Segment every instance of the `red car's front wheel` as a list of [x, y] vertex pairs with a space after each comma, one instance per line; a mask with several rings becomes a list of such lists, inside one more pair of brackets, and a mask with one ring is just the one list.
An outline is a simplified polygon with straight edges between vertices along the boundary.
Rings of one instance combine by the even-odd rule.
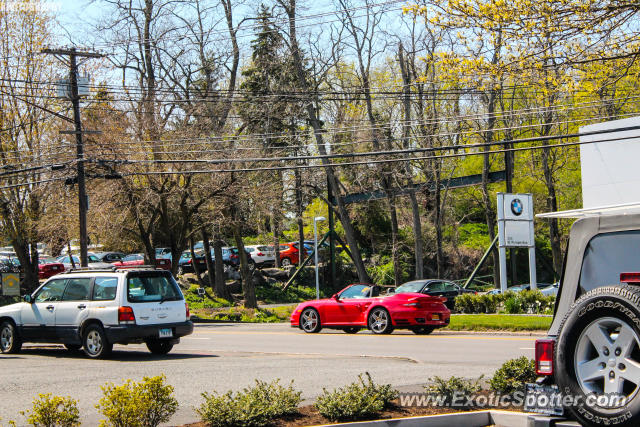
[[303, 331], [307, 333], [316, 333], [321, 330], [321, 326], [319, 314], [315, 309], [311, 308], [305, 308], [300, 317], [300, 326]]
[[370, 313], [368, 317], [368, 324], [369, 328], [373, 333], [378, 334], [389, 334], [393, 331], [393, 327], [390, 314], [385, 308], [379, 307], [375, 307]]

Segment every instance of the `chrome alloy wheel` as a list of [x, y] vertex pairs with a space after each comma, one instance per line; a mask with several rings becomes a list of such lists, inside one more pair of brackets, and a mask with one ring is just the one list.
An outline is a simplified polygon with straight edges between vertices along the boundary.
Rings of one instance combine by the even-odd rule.
[[314, 332], [316, 329], [319, 321], [317, 312], [312, 309], [306, 309], [301, 316], [301, 321], [302, 329], [306, 332]]
[[[594, 321], [585, 328], [578, 339], [574, 360], [576, 378], [582, 390], [586, 394], [617, 396], [626, 398], [627, 402], [631, 401], [638, 392], [640, 385], [640, 339], [635, 331], [623, 320], [612, 317], [604, 317]], [[611, 407], [619, 406], [613, 400], [603, 405], [606, 399], [598, 400], [598, 406]]]
[[13, 343], [14, 335], [13, 327], [7, 323], [4, 327], [0, 332], [0, 347], [3, 352], [7, 351], [11, 348]]
[[93, 329], [87, 335], [85, 343], [87, 351], [91, 354], [95, 355], [99, 353], [102, 349], [103, 345], [101, 335], [97, 330]]
[[389, 317], [388, 313], [385, 309], [381, 308], [376, 308], [371, 314], [369, 318], [369, 326], [371, 330], [375, 333], [381, 333], [386, 330], [389, 323]]

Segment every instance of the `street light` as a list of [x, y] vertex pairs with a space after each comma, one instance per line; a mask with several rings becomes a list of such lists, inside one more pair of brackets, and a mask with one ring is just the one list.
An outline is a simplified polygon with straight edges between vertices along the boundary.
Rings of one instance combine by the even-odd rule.
[[314, 251], [315, 271], [316, 293], [317, 299], [320, 299], [319, 284], [318, 256], [318, 251], [317, 222], [320, 221], [325, 221], [327, 218], [320, 216], [318, 217], [314, 217]]

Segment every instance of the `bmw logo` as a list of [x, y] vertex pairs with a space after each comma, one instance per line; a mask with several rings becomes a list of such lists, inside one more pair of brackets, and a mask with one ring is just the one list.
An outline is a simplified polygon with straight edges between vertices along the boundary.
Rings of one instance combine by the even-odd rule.
[[523, 210], [523, 205], [521, 201], [521, 200], [516, 198], [511, 201], [511, 209], [512, 213], [516, 216], [520, 216], [522, 214]]

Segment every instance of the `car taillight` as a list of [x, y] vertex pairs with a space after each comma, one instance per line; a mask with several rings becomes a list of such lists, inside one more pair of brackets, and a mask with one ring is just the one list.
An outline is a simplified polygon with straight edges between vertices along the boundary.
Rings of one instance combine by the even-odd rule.
[[553, 375], [553, 357], [555, 341], [551, 339], [542, 339], [536, 340], [535, 347], [535, 352], [536, 374], [541, 375], [548, 376]]
[[189, 320], [190, 318], [190, 312], [188, 303], [185, 303], [186, 315], [186, 319]]
[[413, 303], [409, 303], [403, 304], [403, 306], [408, 307], [420, 307], [420, 304], [417, 302], [411, 302]]
[[259, 253], [258, 251], [257, 256], [264, 256], [264, 254], [260, 252]]
[[627, 283], [640, 283], [640, 273], [636, 272], [622, 272], [624, 273], [620, 273], [620, 282]]
[[128, 324], [135, 324], [135, 316], [132, 308], [128, 306], [122, 306], [124, 307], [119, 307], [118, 312], [118, 319], [119, 323]]

